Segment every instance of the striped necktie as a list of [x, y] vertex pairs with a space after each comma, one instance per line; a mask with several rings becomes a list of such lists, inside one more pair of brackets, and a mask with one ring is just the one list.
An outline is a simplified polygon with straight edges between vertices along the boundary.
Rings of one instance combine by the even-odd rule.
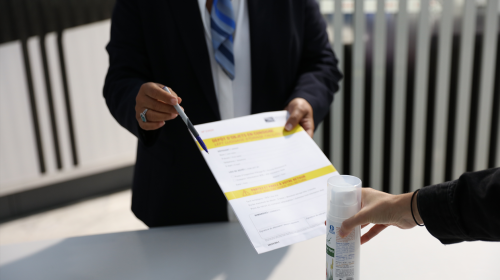
[[213, 0], [213, 5], [211, 11], [211, 33], [215, 59], [231, 80], [234, 80], [235, 75], [235, 71], [233, 47], [233, 35], [235, 31], [236, 24], [235, 23], [233, 10], [231, 0]]

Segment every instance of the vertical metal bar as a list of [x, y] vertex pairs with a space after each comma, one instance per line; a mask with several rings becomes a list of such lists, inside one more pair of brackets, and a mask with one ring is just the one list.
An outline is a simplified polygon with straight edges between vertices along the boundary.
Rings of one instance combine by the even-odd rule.
[[[493, 145], [496, 150], [496, 166], [500, 166], [500, 115], [499, 111], [495, 111], [497, 112], [496, 115], [497, 119], [496, 120], [497, 125], [496, 130], [497, 130], [496, 139], [496, 143]], [[497, 91], [496, 94], [497, 94], [496, 98], [497, 100], [496, 104], [500, 107], [500, 91]]]
[[394, 194], [398, 194], [402, 192], [403, 174], [404, 137], [405, 112], [406, 98], [406, 91], [408, 40], [408, 20], [407, 1], [398, 1], [398, 11], [396, 25], [396, 35], [394, 85], [394, 92], [392, 108], [393, 112], [393, 122], [391, 140], [392, 145], [391, 158], [391, 183], [390, 192]]
[[[339, 91], [335, 95], [334, 103], [331, 106], [331, 111], [330, 115], [331, 119], [331, 128], [330, 130], [333, 135], [331, 137], [332, 141], [330, 143], [331, 147], [330, 150], [331, 152], [330, 159], [335, 167], [341, 174], [343, 171], [343, 130], [343, 124], [344, 120], [343, 116], [344, 112], [344, 91], [343, 93], [344, 80], [341, 80]], [[342, 0], [334, 0], [335, 4], [333, 20], [334, 37], [333, 44], [334, 51], [339, 61], [339, 68], [343, 74], [344, 73], [343, 40], [343, 20], [344, 16], [342, 8]]]
[[331, 110], [329, 111], [325, 117], [323, 122], [322, 135], [322, 142], [323, 144], [322, 149], [324, 154], [328, 157], [329, 157], [331, 153], [330, 149], [331, 137], [330, 127], [331, 127], [330, 121], [331, 117]]
[[353, 78], [352, 82], [353, 90], [353, 94], [351, 110], [352, 124], [352, 137], [351, 154], [352, 160], [351, 171], [352, 175], [362, 178], [363, 168], [362, 164], [363, 158], [363, 139], [364, 107], [364, 83], [365, 53], [365, 22], [364, 1], [355, 1], [354, 22], [353, 62]]
[[459, 84], [457, 100], [457, 113], [455, 116], [455, 122], [456, 128], [454, 136], [455, 143], [453, 153], [454, 157], [452, 173], [452, 178], [458, 178], [466, 169], [467, 145], [469, 128], [470, 106], [471, 97], [470, 93], [472, 76], [471, 70], [472, 68], [474, 45], [474, 38], [476, 23], [476, 1], [465, 1], [464, 8], [463, 24], [461, 45], [459, 78], [457, 82]]
[[50, 77], [50, 73], [48, 64], [46, 47], [45, 40], [45, 33], [40, 38], [39, 46], [41, 50], [41, 55], [42, 57], [45, 86], [46, 96], [48, 104], [50, 120], [52, 132], [53, 146], [54, 151], [56, 159], [57, 168], [62, 170], [62, 163], [59, 139], [59, 132], [57, 128], [56, 121], [52, 89]]
[[[500, 166], [500, 147], [499, 149], [500, 144], [499, 141], [497, 141], [496, 146], [496, 166]], [[497, 140], [500, 139], [500, 128], [497, 128], [497, 138], [496, 138]]]
[[436, 93], [434, 118], [433, 147], [432, 159], [431, 184], [437, 184], [445, 181], [444, 177], [445, 167], [446, 145], [446, 128], [448, 121], [449, 80], [450, 78], [450, 65], [453, 31], [453, 9], [454, 11], [453, 1], [442, 1], [442, 7], [440, 21], [438, 52], [437, 85]]
[[316, 130], [313, 136], [313, 139], [321, 150], [323, 150], [323, 130], [324, 122], [321, 122], [316, 129]]
[[498, 0], [489, 0], [487, 4], [486, 13], [485, 27], [483, 35], [483, 51], [481, 77], [479, 96], [479, 106], [477, 124], [476, 143], [474, 163], [474, 169], [479, 170], [486, 169], [488, 164], [489, 145], [491, 124], [493, 95], [494, 76], [496, 56], [496, 50], [498, 27]]
[[[353, 54], [352, 39], [351, 35], [351, 41], [345, 44], [344, 49], [344, 64], [343, 62], [344, 69], [344, 73], [349, 73], [344, 76], [343, 101], [342, 108], [346, 108], [343, 112], [343, 129], [342, 133], [343, 139], [343, 150], [342, 157], [343, 168], [342, 170], [344, 174], [351, 174], [351, 145], [352, 147], [351, 135], [352, 125], [351, 127], [352, 119], [351, 110], [350, 110], [352, 102], [352, 83], [353, 77], [352, 77], [353, 61], [352, 52]], [[352, 31], [352, 17], [350, 17], [349, 23], [345, 22], [349, 25], [349, 30]]]
[[[410, 14], [410, 21], [408, 37], [408, 48], [406, 80], [406, 88], [405, 93], [406, 97], [405, 110], [404, 139], [403, 162], [403, 175], [402, 192], [406, 193], [410, 191], [411, 160], [412, 156], [411, 148], [413, 141], [413, 115], [414, 109], [413, 105], [415, 94], [416, 66], [417, 39], [418, 17]], [[410, 12], [412, 8], [410, 5]]]
[[56, 147], [53, 140], [51, 117], [50, 119], [51, 111], [44, 81], [44, 74], [41, 50], [40, 49], [40, 37], [36, 36], [28, 39], [27, 43], [28, 51], [30, 58], [30, 64], [35, 98], [37, 101], [36, 105], [38, 112], [38, 119], [40, 127], [40, 131], [42, 147], [46, 155], [45, 160], [47, 173], [54, 173], [58, 166]]
[[54, 101], [50, 76], [45, 39], [48, 32], [55, 29], [55, 15], [51, 12], [54, 8], [50, 5], [47, 5], [46, 1], [38, 0], [33, 13], [37, 14], [39, 22], [41, 23], [39, 44], [43, 65], [43, 71], [44, 75], [46, 96], [49, 112], [48, 112], [50, 119], [50, 125], [52, 132], [53, 149], [55, 154], [57, 169], [62, 169], [62, 163], [61, 150], [59, 140], [59, 135], [60, 131], [58, 130], [56, 118], [55, 114]]
[[413, 131], [412, 136], [413, 140], [413, 144], [411, 148], [412, 153], [411, 162], [411, 171], [410, 190], [414, 191], [419, 188], [423, 187], [424, 167], [425, 137], [426, 114], [427, 98], [427, 92], [428, 74], [427, 76], [429, 57], [429, 9], [429, 0], [422, 0], [420, 3], [420, 16], [418, 30], [416, 62], [416, 79], [414, 101], [414, 114], [412, 126]]
[[[363, 125], [363, 140], [362, 171], [363, 185], [371, 188], [371, 165], [370, 167], [371, 157], [372, 127], [371, 126], [372, 110], [373, 74], [374, 70], [373, 59], [374, 25], [374, 15], [367, 13], [365, 17], [367, 25], [366, 23], [365, 39], [366, 37], [365, 46], [365, 57], [364, 90], [364, 101], [363, 112], [364, 116]], [[375, 5], [372, 9], [372, 11], [376, 9]]]
[[62, 75], [58, 58], [59, 57], [57, 45], [57, 34], [53, 32], [45, 35], [45, 43], [50, 80], [54, 105], [54, 113], [56, 121], [56, 125], [58, 130], [58, 135], [61, 153], [62, 170], [72, 169], [73, 166], [72, 161], [72, 154], [68, 119], [65, 117], [66, 113], [64, 97], [64, 93]]
[[480, 91], [480, 82], [482, 75], [482, 55], [484, 39], [484, 28], [485, 12], [483, 11], [476, 16], [476, 28], [474, 36], [473, 66], [471, 70], [472, 76], [470, 91], [469, 113], [468, 126], [466, 156], [466, 167], [465, 171], [474, 171], [474, 160], [476, 148], [477, 129], [478, 111], [478, 106]]
[[496, 66], [495, 69], [495, 83], [493, 91], [494, 93], [493, 104], [490, 105], [497, 110], [492, 111], [491, 133], [490, 140], [490, 153], [488, 163], [488, 167], [500, 166], [500, 110], [497, 109], [500, 108], [500, 27], [497, 34]]
[[385, 52], [386, 60], [385, 79], [384, 83], [385, 85], [384, 106], [385, 110], [384, 114], [383, 149], [383, 173], [382, 178], [383, 184], [381, 189], [385, 192], [390, 192], [392, 170], [391, 169], [392, 164], [391, 160], [392, 146], [392, 140], [391, 135], [393, 124], [393, 113], [391, 109], [392, 107], [394, 92], [394, 82], [395, 44], [395, 31], [396, 27], [395, 20], [395, 13], [387, 13], [387, 33], [386, 54]]
[[[463, 23], [462, 17], [460, 14], [455, 22], [453, 29], [453, 34], [451, 54], [451, 63], [448, 95], [449, 99], [448, 104], [448, 111], [446, 131], [446, 144], [444, 181], [449, 181], [453, 179], [452, 175], [454, 158], [455, 132], [455, 119], [458, 90], [458, 81], [460, 66], [459, 62], [461, 47], [461, 41], [463, 40], [461, 31]], [[456, 10], [455, 14], [459, 14], [458, 9], [454, 9]]]
[[371, 160], [370, 164], [371, 180], [371, 187], [382, 191], [382, 178], [383, 156], [384, 150], [383, 144], [384, 118], [385, 104], [384, 100], [385, 98], [384, 91], [385, 86], [386, 46], [386, 29], [385, 0], [377, 0], [377, 7], [375, 19], [374, 46], [374, 56], [373, 60], [375, 72], [373, 70], [373, 88], [371, 125], [372, 131], [371, 130], [372, 136], [370, 140], [371, 146]]
[[62, 42], [63, 31], [58, 32], [57, 40], [59, 59], [60, 66], [62, 77], [66, 113], [66, 116], [68, 120], [68, 130], [70, 137], [73, 165], [76, 166], [78, 165], [78, 156], [77, 152], [75, 131], [70, 97], [68, 81], [66, 69], [66, 65], [64, 53], [64, 46]]
[[435, 100], [437, 79], [438, 44], [439, 33], [437, 31], [439, 26], [437, 23], [436, 13], [430, 15], [434, 19], [430, 20], [432, 24], [429, 49], [430, 51], [428, 60], [429, 62], [427, 74], [428, 79], [427, 88], [427, 109], [425, 133], [424, 171], [424, 186], [430, 185], [433, 166], [432, 162], [434, 122]]

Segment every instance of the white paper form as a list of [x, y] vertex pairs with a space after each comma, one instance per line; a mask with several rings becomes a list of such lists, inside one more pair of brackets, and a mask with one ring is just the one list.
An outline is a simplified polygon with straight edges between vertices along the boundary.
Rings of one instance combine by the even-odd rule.
[[287, 117], [287, 111], [277, 111], [194, 126], [206, 144], [210, 154], [202, 153], [219, 185], [233, 208], [248, 237], [259, 254], [325, 234], [327, 178], [339, 174], [323, 153], [307, 133], [298, 125], [291, 133], [284, 130]]

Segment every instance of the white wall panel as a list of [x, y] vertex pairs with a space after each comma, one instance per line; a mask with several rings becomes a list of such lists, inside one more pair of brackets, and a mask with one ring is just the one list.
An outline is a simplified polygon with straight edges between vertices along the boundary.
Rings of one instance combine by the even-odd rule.
[[[335, 95], [333, 104], [331, 106], [331, 115], [330, 113], [331, 121], [331, 147], [330, 152], [331, 150], [330, 158], [335, 168], [342, 174], [343, 168], [343, 146], [344, 100], [344, 94], [343, 89], [344, 83], [342, 79], [340, 83], [340, 89]], [[335, 10], [333, 20], [334, 33], [333, 44], [334, 51], [339, 61], [338, 67], [345, 76], [344, 67], [344, 54], [343, 50], [344, 46], [343, 41], [343, 31], [344, 27], [343, 25], [344, 17], [342, 9], [342, 0], [335, 0]]]
[[[483, 38], [482, 63], [480, 89], [479, 94], [477, 128], [477, 136], [475, 152], [474, 167], [475, 170], [482, 170], [487, 168], [488, 162], [490, 143], [491, 123], [493, 96], [493, 92], [496, 56], [498, 27], [498, 12], [499, 0], [489, 0], [487, 6], [486, 13], [485, 26]], [[500, 148], [497, 144], [497, 150]]]
[[450, 68], [452, 48], [453, 28], [453, 12], [454, 10], [453, 1], [442, 1], [443, 8], [440, 15], [439, 25], [440, 23], [438, 38], [438, 53], [436, 85], [436, 95], [435, 100], [433, 142], [432, 157], [431, 184], [435, 184], [444, 182], [446, 147], [448, 119], [449, 90], [450, 76]]
[[106, 62], [99, 59], [99, 51], [96, 52], [94, 45], [104, 46], [105, 42], [94, 42], [92, 33], [100, 31], [97, 23], [64, 30], [63, 37], [64, 54], [66, 62], [66, 70], [70, 95], [70, 101], [75, 133], [77, 151], [79, 160], [79, 165], [92, 164], [92, 161], [104, 156], [106, 156], [107, 141], [102, 141], [102, 139], [108, 138], [108, 132], [104, 121], [100, 121], [99, 119], [104, 109], [103, 105], [104, 101], [101, 96], [99, 88], [100, 83], [95, 87], [92, 82], [92, 71], [96, 71], [103, 72], [102, 68], [106, 68]]
[[455, 142], [453, 154], [454, 157], [452, 173], [452, 179], [457, 179], [466, 169], [467, 150], [469, 127], [471, 92], [473, 61], [476, 21], [476, 5], [475, 1], [465, 1], [463, 19], [462, 36], [460, 49], [461, 51], [460, 55], [458, 85], [457, 105], [455, 119], [455, 131], [454, 140]]
[[383, 143], [384, 131], [385, 91], [385, 70], [387, 54], [386, 43], [386, 38], [387, 22], [385, 10], [385, 0], [378, 0], [375, 20], [374, 43], [373, 68], [373, 89], [372, 104], [371, 131], [372, 135], [370, 143], [371, 145], [371, 154], [370, 173], [371, 187], [382, 191], [383, 157], [384, 147]]
[[36, 140], [32, 115], [30, 105], [29, 95], [24, 67], [21, 43], [16, 41], [0, 45], [0, 193], [12, 190], [11, 184], [18, 181], [27, 180], [38, 177], [39, 171], [39, 166], [38, 155], [36, 147]]
[[108, 65], [108, 58], [105, 47], [109, 40], [110, 21], [103, 21], [79, 27], [66, 30], [63, 35], [63, 40], [68, 78], [68, 83], [73, 114], [77, 148], [81, 166], [85, 166], [104, 161], [113, 161], [124, 156], [132, 162], [135, 158], [136, 139], [116, 122], [109, 112], [102, 94], [103, 84]]
[[405, 117], [406, 95], [407, 61], [409, 32], [407, 2], [405, 1], [400, 1], [399, 4], [396, 22], [395, 54], [394, 89], [394, 94], [392, 108], [392, 129], [391, 136], [392, 140], [391, 163], [391, 180], [390, 192], [394, 194], [398, 194], [402, 192], [403, 174], [404, 138]]

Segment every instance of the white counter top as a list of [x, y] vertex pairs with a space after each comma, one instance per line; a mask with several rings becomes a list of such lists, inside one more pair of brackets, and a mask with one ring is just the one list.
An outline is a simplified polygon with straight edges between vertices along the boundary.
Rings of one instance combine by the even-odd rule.
[[[285, 248], [259, 255], [254, 250], [239, 223], [217, 223], [183, 226], [158, 228], [147, 230], [78, 237], [0, 246], [0, 280], [19, 279], [184, 279], [188, 280], [201, 279], [217, 280], [296, 279], [325, 279], [325, 235], [320, 237]], [[434, 279], [438, 280], [451, 279], [479, 279], [483, 280], [500, 279], [500, 243], [474, 242], [445, 246], [431, 236], [425, 228], [415, 228], [411, 230], [402, 230], [391, 227], [361, 248], [361, 275], [363, 280], [372, 279], [390, 280], [395, 279]]]

